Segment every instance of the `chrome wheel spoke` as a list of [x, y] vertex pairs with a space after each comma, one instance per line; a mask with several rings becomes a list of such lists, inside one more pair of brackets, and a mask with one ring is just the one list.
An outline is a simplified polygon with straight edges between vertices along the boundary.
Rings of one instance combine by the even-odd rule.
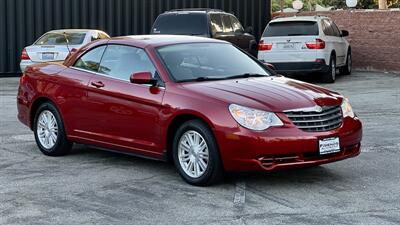
[[209, 160], [209, 152], [207, 144], [205, 140], [200, 133], [193, 130], [189, 130], [182, 135], [179, 142], [178, 149], [178, 157], [180, 165], [183, 171], [189, 176], [193, 178], [197, 178], [203, 175], [207, 169]]
[[202, 170], [203, 171], [205, 171], [207, 166], [205, 162], [201, 159], [199, 159], [199, 163], [198, 163], [200, 167]]

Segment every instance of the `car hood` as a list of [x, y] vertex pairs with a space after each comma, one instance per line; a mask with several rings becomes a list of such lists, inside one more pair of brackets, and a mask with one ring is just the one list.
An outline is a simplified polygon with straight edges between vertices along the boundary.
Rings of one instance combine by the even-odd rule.
[[311, 107], [318, 105], [320, 106], [337, 105], [341, 104], [343, 97], [337, 93], [321, 87], [307, 83], [279, 76], [272, 76], [268, 77], [227, 80], [185, 83], [181, 86], [191, 91], [204, 96], [204, 97], [217, 99], [228, 104], [234, 103], [249, 107], [276, 112], [281, 112], [287, 110]]

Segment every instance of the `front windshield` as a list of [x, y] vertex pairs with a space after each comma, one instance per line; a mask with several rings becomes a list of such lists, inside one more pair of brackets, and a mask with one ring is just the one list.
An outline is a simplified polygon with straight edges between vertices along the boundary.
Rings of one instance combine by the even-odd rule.
[[269, 75], [268, 71], [247, 55], [230, 44], [226, 43], [192, 43], [190, 44], [179, 44], [160, 47], [157, 50], [169, 72], [176, 82], [199, 80], [199, 78], [203, 78], [203, 80], [214, 79], [228, 79], [232, 77], [243, 75], [260, 75], [267, 76]]

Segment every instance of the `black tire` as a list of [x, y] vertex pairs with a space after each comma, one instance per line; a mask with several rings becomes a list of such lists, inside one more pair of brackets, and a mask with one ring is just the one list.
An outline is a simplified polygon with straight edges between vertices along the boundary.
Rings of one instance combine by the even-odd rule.
[[336, 62], [335, 55], [331, 55], [330, 60], [328, 71], [322, 75], [322, 81], [326, 83], [334, 83], [336, 78]]
[[[39, 106], [36, 112], [34, 119], [34, 124], [33, 129], [36, 142], [41, 152], [46, 155], [51, 156], [60, 156], [68, 154], [72, 147], [72, 142], [68, 141], [66, 137], [63, 121], [62, 120], [60, 114], [55, 106], [51, 102], [46, 102]], [[58, 128], [55, 144], [51, 148], [47, 148], [43, 145], [39, 139], [38, 129], [39, 117], [43, 111], [48, 111], [54, 115]]]
[[352, 71], [352, 57], [351, 50], [349, 50], [347, 54], [346, 65], [340, 68], [340, 74], [343, 75], [350, 75]]
[[[180, 175], [187, 183], [198, 186], [205, 186], [214, 184], [218, 182], [222, 179], [223, 173], [223, 169], [216, 140], [211, 130], [205, 123], [200, 120], [191, 120], [184, 123], [179, 127], [175, 134], [173, 142], [173, 160], [175, 165]], [[178, 158], [178, 149], [180, 141], [183, 135], [189, 131], [194, 131], [200, 134], [205, 141], [208, 148], [209, 158], [207, 167], [204, 172], [200, 177], [196, 178], [192, 178], [186, 173], [182, 167]]]

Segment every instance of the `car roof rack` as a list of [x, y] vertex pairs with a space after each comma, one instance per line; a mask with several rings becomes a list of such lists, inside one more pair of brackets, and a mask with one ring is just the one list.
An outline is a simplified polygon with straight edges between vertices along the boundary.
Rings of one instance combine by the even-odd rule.
[[205, 8], [183, 8], [179, 9], [174, 9], [166, 11], [167, 12], [171, 12], [188, 11], [197, 11], [214, 12], [226, 12], [224, 11], [219, 9]]

